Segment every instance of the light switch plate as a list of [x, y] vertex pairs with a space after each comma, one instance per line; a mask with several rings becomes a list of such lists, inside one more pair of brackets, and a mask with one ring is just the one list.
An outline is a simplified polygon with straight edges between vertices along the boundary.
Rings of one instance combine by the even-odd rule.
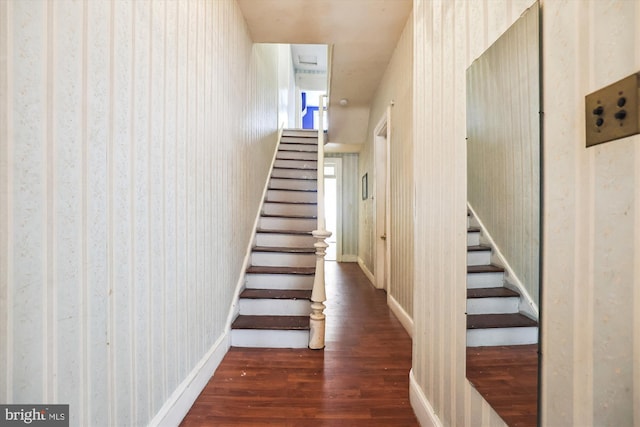
[[585, 97], [586, 147], [622, 138], [640, 133], [640, 111], [639, 107], [640, 89], [640, 73], [636, 73], [590, 94]]

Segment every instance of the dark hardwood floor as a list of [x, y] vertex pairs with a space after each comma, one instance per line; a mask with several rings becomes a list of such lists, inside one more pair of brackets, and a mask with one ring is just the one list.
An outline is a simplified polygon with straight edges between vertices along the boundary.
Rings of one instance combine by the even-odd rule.
[[537, 423], [538, 363], [538, 345], [521, 345], [513, 346], [479, 347], [467, 348], [467, 377], [485, 399], [490, 404], [509, 426], [516, 427], [535, 427]]
[[251, 349], [231, 348], [212, 378], [180, 425], [185, 427], [204, 426], [262, 426], [266, 425], [289, 426], [316, 425], [323, 426], [418, 426], [417, 421], [409, 402], [409, 371], [411, 367], [412, 341], [399, 322], [387, 307], [385, 292], [374, 289], [356, 263], [326, 262], [327, 302], [326, 348], [322, 351], [303, 349]]

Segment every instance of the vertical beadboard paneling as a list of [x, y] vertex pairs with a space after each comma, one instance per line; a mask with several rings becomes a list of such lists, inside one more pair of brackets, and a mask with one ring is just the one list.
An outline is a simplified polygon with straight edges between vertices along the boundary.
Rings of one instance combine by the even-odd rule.
[[351, 256], [355, 259], [358, 253], [358, 236], [359, 232], [358, 221], [358, 205], [361, 198], [361, 184], [358, 172], [358, 166], [359, 158], [358, 154], [344, 154], [342, 157], [342, 165], [343, 169], [342, 174], [343, 192], [342, 209], [343, 213], [342, 222], [343, 239], [342, 244], [343, 255]]
[[357, 259], [358, 251], [358, 206], [361, 199], [361, 183], [359, 178], [358, 165], [358, 153], [327, 153], [325, 157], [337, 157], [342, 159], [342, 217], [337, 219], [342, 222], [342, 251], [343, 259], [354, 261]]
[[278, 111], [277, 50], [269, 46], [253, 46], [239, 8], [233, 0], [160, 2], [136, 1], [79, 2], [64, 0], [52, 2], [0, 2], [0, 237], [1, 379], [0, 400], [4, 402], [70, 403], [72, 425], [146, 425], [219, 339], [224, 336], [228, 314], [275, 143]]
[[[9, 208], [10, 200], [9, 195], [11, 186], [9, 178], [9, 146], [10, 136], [8, 124], [10, 120], [8, 103], [10, 98], [8, 72], [1, 72], [0, 77], [0, 243], [8, 242], [10, 225]], [[0, 324], [7, 326], [0, 328], [0, 366], [5, 367], [12, 363], [10, 353], [13, 346], [10, 333], [12, 316], [10, 312], [12, 308], [10, 304], [10, 292], [8, 284], [10, 280], [9, 263], [9, 250], [8, 245], [0, 244]], [[8, 15], [9, 6], [7, 2], [0, 2], [0, 70], [8, 70], [7, 65], [9, 54], [9, 37], [10, 33]], [[0, 375], [0, 401], [9, 401], [11, 385], [8, 375]]]
[[83, 38], [83, 47], [85, 58], [84, 90], [83, 99], [86, 103], [85, 120], [85, 139], [84, 190], [84, 251], [85, 263], [83, 282], [92, 284], [83, 286], [84, 301], [82, 307], [84, 315], [80, 318], [93, 320], [82, 322], [85, 333], [83, 337], [83, 374], [82, 387], [83, 409], [79, 418], [79, 425], [99, 425], [107, 416], [101, 402], [95, 402], [90, 396], [109, 396], [109, 354], [108, 335], [110, 291], [108, 255], [109, 223], [109, 167], [113, 144], [111, 139], [113, 114], [112, 108], [113, 94], [111, 90], [112, 66], [111, 46], [113, 22], [111, 14], [112, 8], [108, 2], [85, 2], [86, 23]]
[[[545, 172], [544, 201], [543, 299], [542, 304], [543, 326], [542, 405], [543, 425], [565, 424], [582, 425], [637, 425], [640, 419], [639, 371], [640, 345], [638, 307], [640, 283], [638, 234], [640, 229], [640, 186], [639, 137], [635, 136], [586, 149], [584, 145], [584, 96], [640, 69], [640, 34], [637, 23], [640, 18], [639, 2], [613, 1], [578, 4], [571, 2], [545, 2], [543, 6], [543, 29], [545, 114], [544, 145]], [[596, 28], [604, 37], [591, 37]], [[572, 82], [563, 86], [562, 81]]]
[[[82, 101], [83, 95], [83, 23], [84, 16], [83, 3], [63, 0], [54, 3], [53, 18], [56, 36], [53, 42], [54, 65], [49, 74], [50, 82], [54, 90], [50, 114], [53, 120], [53, 150], [51, 154], [53, 162], [52, 181], [48, 182], [49, 192], [52, 192], [54, 212], [50, 213], [53, 223], [48, 226], [53, 228], [53, 267], [54, 275], [50, 280], [54, 283], [55, 294], [51, 296], [56, 314], [50, 313], [46, 324], [55, 331], [50, 339], [54, 342], [49, 353], [55, 364], [48, 383], [54, 392], [46, 398], [57, 400], [59, 390], [78, 390], [83, 382], [81, 367], [83, 363], [81, 310], [83, 305], [82, 267], [83, 263], [82, 231], [83, 215], [83, 174], [84, 150], [83, 113], [86, 107]], [[82, 396], [76, 394], [68, 403], [82, 410]], [[54, 61], [59, 52], [64, 52], [67, 61]], [[63, 22], [79, 22], [78, 26], [58, 26]], [[58, 352], [58, 348], [66, 348], [68, 352], [64, 356]], [[57, 191], [58, 186], [66, 191]], [[70, 80], [68, 76], [78, 76]], [[52, 318], [60, 320], [52, 323]]]
[[532, 2], [525, 4], [507, 1], [475, 2], [459, 1], [455, 2], [415, 0], [414, 5], [414, 106], [413, 147], [415, 190], [414, 304], [413, 308], [414, 334], [413, 376], [428, 402], [413, 403], [430, 405], [443, 425], [501, 425], [500, 419], [465, 378], [465, 350], [466, 216], [466, 169], [465, 124], [466, 110], [465, 71], [471, 61], [486, 49]]
[[[390, 270], [390, 294], [410, 316], [413, 311], [413, 253], [414, 249], [413, 218], [413, 148], [412, 121], [413, 20], [410, 16], [397, 44], [396, 48], [374, 97], [372, 104], [366, 140], [360, 155], [360, 176], [367, 172], [371, 192], [375, 173], [373, 140], [375, 128], [393, 100], [394, 105], [391, 109], [389, 158], [390, 166], [390, 218], [389, 243], [391, 263]], [[360, 242], [365, 245], [359, 248], [359, 255], [369, 270], [374, 273], [374, 254], [371, 248], [375, 238], [374, 224], [371, 220], [373, 214], [374, 198], [359, 202], [363, 210], [360, 214]]]
[[508, 30], [469, 67], [467, 74], [467, 94], [468, 106], [467, 125], [467, 195], [468, 201], [486, 228], [498, 248], [536, 305], [537, 312], [539, 289], [539, 228], [540, 190], [539, 63], [539, 44], [538, 7], [532, 7], [525, 15], [521, 24]]
[[[8, 108], [12, 111], [11, 158], [7, 158], [12, 187], [8, 189], [11, 199], [9, 218], [13, 219], [7, 240], [13, 243], [9, 249], [12, 256], [8, 268], [12, 282], [7, 284], [11, 296], [12, 318], [8, 323], [19, 330], [10, 331], [12, 365], [6, 367], [14, 377], [31, 379], [21, 384], [12, 377], [12, 389], [8, 391], [8, 398], [14, 401], [44, 400], [47, 387], [46, 314], [47, 300], [45, 291], [51, 278], [47, 276], [46, 253], [47, 240], [46, 143], [46, 124], [47, 78], [43, 75], [47, 69], [47, 43], [46, 38], [48, 5], [44, 3], [12, 2], [9, 6], [11, 26], [14, 31], [10, 36], [12, 57], [8, 58], [7, 69], [12, 87], [12, 97], [8, 101]], [[21, 165], [16, 165], [13, 159], [20, 159]]]

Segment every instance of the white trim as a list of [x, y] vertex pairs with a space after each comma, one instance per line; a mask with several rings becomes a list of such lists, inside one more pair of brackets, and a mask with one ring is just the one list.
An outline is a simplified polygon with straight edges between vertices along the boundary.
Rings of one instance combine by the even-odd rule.
[[[390, 167], [389, 149], [391, 136], [390, 127], [390, 116], [391, 106], [388, 106], [374, 129], [373, 142], [374, 169], [373, 190], [373, 197], [374, 201], [373, 212], [374, 242], [374, 263], [376, 274], [373, 282], [375, 287], [389, 292], [390, 270], [390, 205], [389, 201], [390, 195], [390, 177], [389, 173]], [[381, 233], [385, 236], [383, 241]]]
[[353, 254], [344, 255], [344, 253], [340, 262], [358, 262], [358, 256]]
[[409, 335], [409, 336], [413, 338], [413, 332], [414, 326], [413, 319], [409, 315], [393, 296], [387, 294], [387, 304], [390, 308], [393, 313], [403, 326]]
[[357, 262], [361, 269], [374, 287], [375, 279], [373, 275], [366, 266], [363, 260], [359, 257], [357, 257]]
[[233, 321], [239, 312], [239, 296], [243, 289], [245, 284], [246, 271], [249, 266], [252, 253], [252, 249], [254, 245], [256, 236], [256, 232], [260, 220], [265, 198], [268, 190], [270, 179], [272, 174], [284, 129], [282, 126], [278, 132], [276, 146], [273, 155], [270, 168], [264, 186], [258, 209], [256, 215], [253, 226], [251, 238], [249, 240], [242, 266], [229, 310], [226, 325], [227, 333], [230, 329], [230, 326]]
[[419, 423], [423, 427], [443, 427], [442, 423], [437, 416], [433, 408], [420, 387], [416, 380], [412, 368], [409, 373], [410, 383], [410, 402]]
[[[333, 176], [328, 176], [331, 178], [335, 178], [336, 182], [336, 199], [335, 201], [336, 209], [335, 213], [336, 225], [335, 235], [330, 236], [336, 239], [336, 257], [335, 261], [339, 262], [343, 262], [342, 247], [343, 226], [342, 222], [343, 214], [343, 206], [342, 199], [343, 201], [342, 178], [342, 157], [324, 157], [324, 165], [333, 165], [335, 168], [335, 172]], [[323, 179], [326, 180], [327, 176], [323, 174]], [[326, 190], [325, 192], [325, 199], [326, 197]], [[325, 212], [326, 210], [326, 203], [325, 205]]]
[[519, 304], [519, 310], [528, 314], [535, 318], [537, 321], [539, 318], [539, 310], [537, 305], [531, 297], [519, 278], [511, 267], [493, 239], [471, 205], [467, 202], [467, 207], [471, 212], [473, 219], [478, 225], [481, 230], [481, 239], [485, 240], [493, 249], [492, 258], [494, 255], [497, 259], [497, 263], [505, 269], [505, 284], [513, 286], [521, 296], [521, 300]]
[[225, 332], [213, 345], [179, 386], [174, 391], [151, 421], [148, 426], [175, 426], [179, 425], [211, 378], [227, 352], [230, 346], [230, 338], [228, 332]]

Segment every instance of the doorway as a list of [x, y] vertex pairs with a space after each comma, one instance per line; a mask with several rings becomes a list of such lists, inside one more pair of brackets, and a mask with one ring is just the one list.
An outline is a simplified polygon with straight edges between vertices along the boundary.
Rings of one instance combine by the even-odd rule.
[[339, 219], [342, 218], [342, 187], [341, 183], [342, 165], [342, 159], [330, 157], [324, 159], [324, 178], [325, 200], [325, 212], [326, 230], [333, 234], [326, 240], [330, 247], [327, 248], [325, 260], [334, 261], [342, 261], [342, 221]]
[[390, 241], [390, 231], [389, 222], [390, 218], [389, 205], [389, 182], [390, 178], [389, 167], [390, 121], [390, 108], [389, 106], [374, 131], [374, 158], [375, 170], [373, 190], [374, 200], [374, 224], [375, 235], [374, 256], [375, 262], [374, 275], [376, 288], [385, 289], [389, 295], [390, 255], [389, 251]]

